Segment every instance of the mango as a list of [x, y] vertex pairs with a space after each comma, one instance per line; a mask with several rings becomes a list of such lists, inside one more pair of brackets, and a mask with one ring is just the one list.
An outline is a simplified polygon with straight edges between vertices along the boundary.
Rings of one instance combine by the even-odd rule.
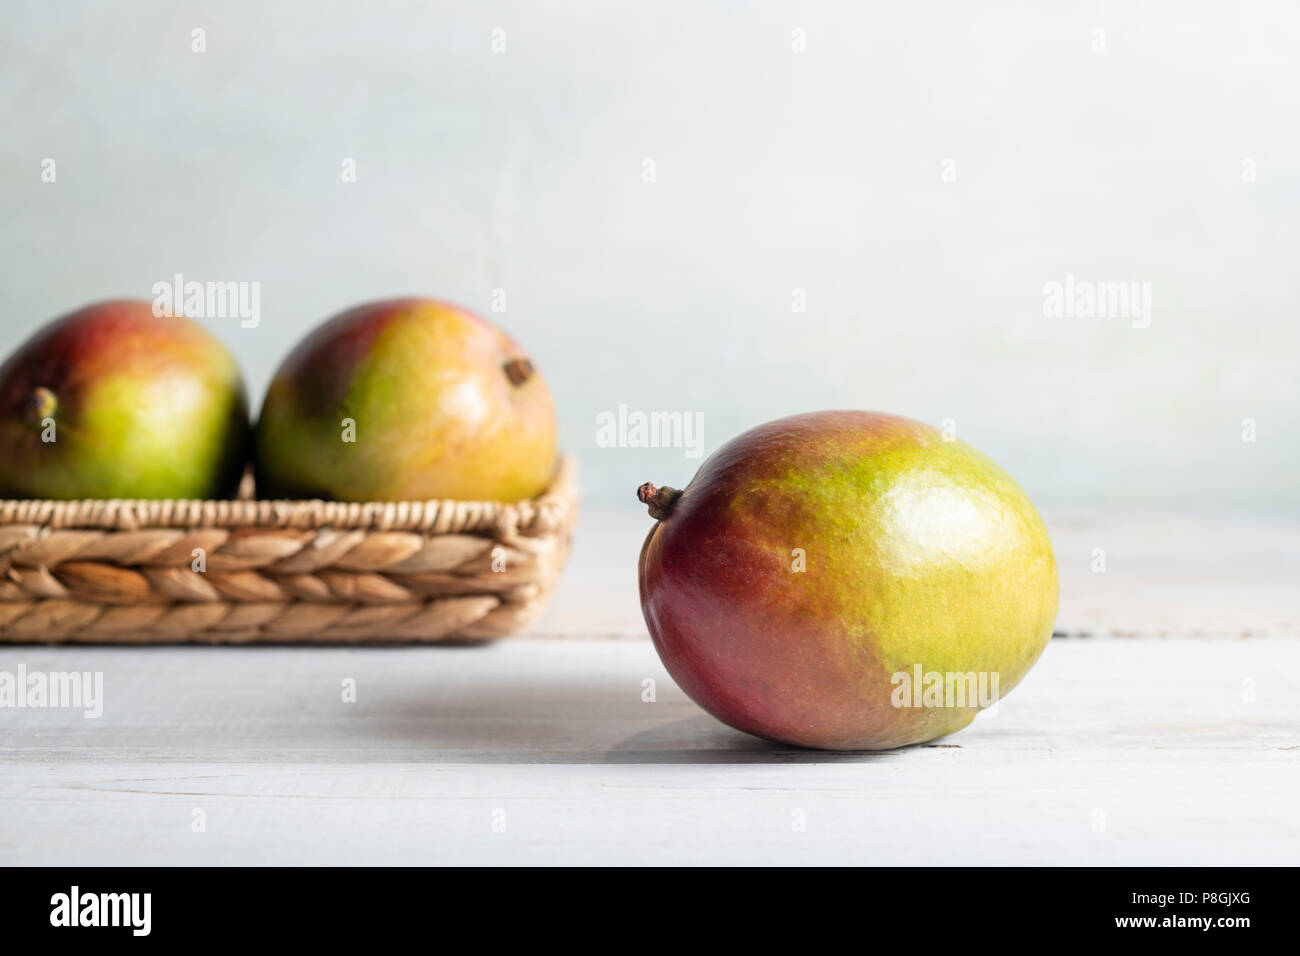
[[110, 498], [175, 499], [228, 497], [236, 491], [248, 457], [250, 437], [249, 413], [243, 380], [232, 355], [215, 337], [189, 318], [155, 315], [150, 302], [108, 301], [83, 307], [44, 326], [0, 366], [0, 496], [11, 498]]
[[381, 501], [442, 499], [516, 501], [540, 494], [552, 478], [556, 461], [555, 408], [546, 381], [517, 343], [489, 322], [455, 305], [412, 297], [363, 304], [331, 318], [305, 338], [284, 361], [271, 382], [256, 426], [255, 455], [259, 497]]
[[670, 675], [699, 706], [738, 730], [781, 743], [832, 750], [881, 750], [932, 740], [959, 730], [1017, 685], [1048, 644], [1059, 603], [1056, 565], [1047, 531], [1029, 498], [999, 466], [972, 447], [908, 418], [862, 411], [827, 411], [780, 419], [745, 432], [709, 457], [683, 491], [643, 484], [637, 494], [657, 520], [641, 549], [638, 568], [642, 608], [651, 637]]

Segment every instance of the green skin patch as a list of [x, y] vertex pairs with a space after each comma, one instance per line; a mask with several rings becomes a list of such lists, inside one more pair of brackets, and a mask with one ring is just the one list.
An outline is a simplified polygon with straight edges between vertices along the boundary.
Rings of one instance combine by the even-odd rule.
[[30, 445], [33, 457], [47, 468], [45, 494], [50, 497], [210, 498], [229, 493], [230, 463], [232, 441], [237, 444], [241, 418], [246, 432], [247, 406], [238, 392], [179, 375], [143, 383], [126, 375], [108, 377], [83, 393], [74, 408], [65, 403], [55, 418], [57, 442], [45, 444], [38, 434]]
[[[756, 478], [752, 493], [733, 499], [738, 524], [747, 525], [789, 563], [790, 539], [797, 536], [807, 555], [806, 577], [783, 575], [770, 582], [786, 598], [797, 587], [826, 614], [844, 622], [845, 636], [859, 644], [871, 643], [883, 666], [893, 672], [922, 663], [930, 670], [991, 670], [1011, 659], [1031, 658], [1001, 678], [1004, 690], [1015, 685], [1039, 651], [1039, 634], [1054, 621], [1056, 607], [1023, 600], [1025, 590], [1035, 594], [1055, 588], [1055, 568], [1045, 528], [1025, 494], [996, 464], [967, 444], [936, 439], [932, 442], [907, 444], [866, 456], [836, 454], [810, 469], [793, 466], [770, 479]], [[797, 533], [776, 532], [753, 503], [768, 499], [784, 501]]]

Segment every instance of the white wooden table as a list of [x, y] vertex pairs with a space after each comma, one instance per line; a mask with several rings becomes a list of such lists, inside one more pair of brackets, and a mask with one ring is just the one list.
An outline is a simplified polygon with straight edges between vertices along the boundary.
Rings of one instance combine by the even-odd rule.
[[[1030, 676], [992, 713], [945, 741], [885, 754], [827, 754], [776, 747], [732, 731], [709, 718], [672, 685], [645, 636], [635, 596], [634, 560], [648, 521], [632, 510], [587, 510], [566, 584], [534, 636], [471, 648], [0, 648], [0, 669], [103, 671], [105, 704], [99, 720], [66, 710], [0, 709], [0, 864], [473, 863], [873, 863], [1294, 864], [1300, 861], [1300, 519], [1132, 514], [1050, 516], [1064, 587], [1059, 629], [1071, 635], [1054, 641]], [[1092, 573], [1093, 548], [1106, 549], [1106, 573]], [[656, 681], [656, 701], [641, 699], [645, 679]], [[343, 682], [355, 681], [356, 702], [343, 702]]]

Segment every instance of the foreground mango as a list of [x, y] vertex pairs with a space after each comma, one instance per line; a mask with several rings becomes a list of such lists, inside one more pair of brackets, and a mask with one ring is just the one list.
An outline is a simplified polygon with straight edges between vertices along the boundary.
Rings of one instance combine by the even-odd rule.
[[927, 741], [957, 731], [1021, 680], [1049, 642], [1059, 601], [1056, 566], [1047, 532], [1032, 503], [1004, 471], [975, 449], [917, 421], [872, 412], [836, 411], [799, 415], [768, 423], [739, 436], [706, 460], [684, 491], [643, 485], [638, 494], [656, 519], [639, 556], [639, 581], [643, 610], [651, 636], [670, 675], [702, 708], [739, 730], [786, 744], [837, 750], [886, 749]]

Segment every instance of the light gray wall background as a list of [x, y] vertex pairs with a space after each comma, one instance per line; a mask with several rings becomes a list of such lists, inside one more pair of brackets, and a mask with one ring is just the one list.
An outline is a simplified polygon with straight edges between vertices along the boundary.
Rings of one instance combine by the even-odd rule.
[[[1300, 350], [1300, 7], [1292, 3], [1176, 3], [526, 2], [450, 3], [5, 2], [0, 48], [0, 344], [6, 352], [46, 319], [108, 295], [146, 297], [166, 277], [261, 282], [262, 325], [207, 322], [239, 354], [256, 397], [282, 356], [315, 322], [356, 301], [405, 292], [443, 296], [489, 313], [493, 288], [506, 289], [506, 311], [494, 317], [532, 350], [558, 397], [564, 446], [581, 457], [587, 496], [625, 502], [643, 479], [681, 484], [698, 466], [679, 450], [603, 449], [594, 442], [597, 415], [618, 408], [702, 412], [706, 452], [763, 419], [825, 407], [870, 407], [956, 425], [958, 433], [998, 458], [1042, 504], [1155, 503], [1212, 507], [1294, 505], [1300, 481], [1297, 354]], [[1043, 285], [1065, 279], [1150, 282], [1151, 323], [1045, 316]], [[56, 159], [57, 182], [41, 182], [43, 159]], [[343, 159], [356, 159], [357, 182], [342, 182]], [[193, 29], [206, 30], [206, 53], [192, 51]], [[1243, 419], [1255, 421], [1257, 441], [1242, 441]], [[806, 290], [806, 312], [792, 310], [794, 289]]]

